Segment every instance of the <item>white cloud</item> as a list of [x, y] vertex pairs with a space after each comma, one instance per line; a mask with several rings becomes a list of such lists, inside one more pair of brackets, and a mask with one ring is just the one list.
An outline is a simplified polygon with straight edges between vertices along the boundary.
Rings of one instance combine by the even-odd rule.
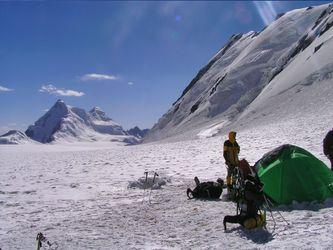
[[58, 89], [54, 86], [51, 84], [47, 84], [49, 85], [43, 85], [39, 90], [39, 92], [43, 92], [56, 95], [59, 96], [69, 96], [80, 97], [84, 95], [85, 95], [85, 93], [73, 90], [59, 89]]
[[81, 81], [92, 81], [109, 80], [118, 80], [119, 78], [117, 76], [104, 74], [90, 73], [92, 74], [87, 74], [81, 77]]
[[129, 83], [128, 81], [128, 85], [134, 85], [134, 83], [130, 81]]
[[0, 86], [0, 92], [6, 92], [13, 91], [13, 89], [5, 88], [7, 87]]

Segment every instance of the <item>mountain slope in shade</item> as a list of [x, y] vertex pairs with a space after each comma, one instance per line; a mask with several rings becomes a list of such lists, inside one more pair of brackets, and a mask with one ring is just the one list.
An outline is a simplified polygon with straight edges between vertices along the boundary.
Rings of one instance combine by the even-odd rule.
[[28, 136], [32, 139], [42, 143], [47, 143], [55, 141], [87, 141], [110, 140], [119, 140], [133, 143], [138, 139], [127, 135], [120, 125], [111, 120], [100, 108], [93, 108], [91, 111], [87, 112], [83, 109], [69, 106], [65, 104], [62, 100], [58, 100], [48, 112], [27, 129], [26, 134]]
[[[240, 125], [239, 119], [248, 114], [251, 103], [257, 103], [256, 100], [268, 85], [280, 86], [281, 90], [287, 86], [281, 81], [282, 75], [285, 75], [284, 83], [296, 84], [294, 76], [298, 75], [297, 81], [301, 82], [306, 81], [307, 85], [322, 78], [317, 76], [317, 80], [307, 74], [311, 72], [316, 75], [329, 74], [331, 67], [328, 63], [331, 53], [330, 38], [332, 34], [332, 5], [322, 5], [317, 7], [294, 10], [286, 13], [280, 17], [260, 33], [252, 32], [232, 36], [230, 40], [210, 61], [198, 74], [184, 91], [182, 95], [173, 105], [167, 113], [163, 115], [146, 136], [145, 141], [151, 141], [173, 137], [180, 139], [189, 138], [196, 136], [211, 136], [232, 127]], [[293, 113], [301, 113], [300, 109], [294, 108]], [[263, 107], [270, 103], [267, 98], [267, 102], [262, 102]], [[320, 56], [326, 55], [325, 60], [320, 61]], [[303, 66], [308, 65], [305, 72]], [[304, 79], [309, 76], [308, 80]], [[311, 68], [316, 63], [315, 67]]]
[[128, 130], [125, 132], [129, 135], [132, 135], [140, 139], [144, 138], [149, 131], [149, 129], [145, 129], [141, 130], [138, 126], [135, 126], [135, 127]]
[[0, 138], [0, 144], [23, 144], [32, 143], [32, 142], [29, 137], [25, 136], [27, 135], [22, 132], [17, 130], [11, 130], [5, 134], [1, 135]]
[[99, 108], [98, 107], [94, 107], [93, 109], [88, 112], [90, 118], [91, 124], [94, 130], [100, 133], [104, 134], [121, 135], [125, 135], [126, 133], [120, 125], [116, 123], [110, 118], [106, 115], [106, 113]]

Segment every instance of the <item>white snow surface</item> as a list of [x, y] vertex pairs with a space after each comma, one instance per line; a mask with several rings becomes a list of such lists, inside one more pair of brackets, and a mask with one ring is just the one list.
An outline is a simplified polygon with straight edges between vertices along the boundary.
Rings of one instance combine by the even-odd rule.
[[[238, 225], [228, 224], [228, 231], [224, 231], [222, 222], [224, 215], [232, 215], [236, 213], [236, 205], [223, 199], [217, 201], [187, 200], [186, 189], [194, 186], [193, 176], [198, 176], [201, 181], [215, 180], [219, 177], [225, 178], [226, 171], [222, 155], [223, 143], [227, 135], [167, 143], [156, 143], [128, 146], [118, 143], [97, 142], [69, 144], [0, 146], [0, 248], [5, 249], [34, 249], [36, 245], [35, 237], [38, 232], [43, 232], [49, 241], [58, 243], [60, 249], [199, 249], [332, 249], [333, 241], [333, 200], [329, 199], [323, 204], [309, 203], [295, 204], [274, 209], [273, 214], [277, 224], [274, 230], [272, 218], [268, 215], [268, 231], [261, 229], [247, 230]], [[322, 153], [322, 140], [331, 124], [331, 119], [317, 119], [314, 115], [313, 119], [290, 118], [286, 121], [280, 120], [270, 124], [244, 128], [238, 131], [238, 141], [241, 147], [241, 158], [245, 157], [252, 165], [265, 153], [282, 144], [289, 143], [303, 147], [328, 164], [328, 161]], [[167, 183], [156, 190], [135, 188], [128, 188], [129, 183], [145, 177], [144, 171], [149, 171], [150, 181], [155, 170]], [[287, 225], [277, 213], [280, 212], [291, 225]]]

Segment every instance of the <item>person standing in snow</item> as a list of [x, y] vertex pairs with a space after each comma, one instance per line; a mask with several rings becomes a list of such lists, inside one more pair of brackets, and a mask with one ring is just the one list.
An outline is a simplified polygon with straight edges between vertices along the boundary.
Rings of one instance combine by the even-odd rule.
[[324, 153], [330, 161], [331, 163], [331, 169], [333, 172], [333, 129], [328, 132], [323, 141], [323, 151]]
[[228, 193], [230, 190], [230, 188], [232, 184], [232, 179], [231, 177], [235, 167], [238, 167], [239, 161], [238, 154], [239, 156], [240, 148], [236, 140], [236, 132], [232, 131], [230, 132], [229, 133], [229, 139], [224, 142], [223, 154], [227, 168], [227, 181]]

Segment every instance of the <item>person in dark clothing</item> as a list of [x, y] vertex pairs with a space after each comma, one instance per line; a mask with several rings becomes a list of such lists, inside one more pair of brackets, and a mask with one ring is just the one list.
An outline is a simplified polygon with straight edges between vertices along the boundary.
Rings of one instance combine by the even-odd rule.
[[193, 191], [189, 188], [187, 190], [187, 196], [191, 199], [195, 198], [214, 199], [219, 199], [222, 193], [224, 184], [222, 179], [218, 178], [216, 182], [211, 182], [213, 181], [207, 182], [200, 182], [197, 176], [194, 179], [196, 186]]
[[331, 169], [333, 172], [333, 129], [328, 132], [323, 141], [323, 151], [324, 153], [330, 161], [331, 163]]
[[244, 183], [243, 189], [240, 193], [240, 196], [237, 202], [237, 214], [240, 207], [240, 213], [236, 215], [232, 216], [228, 215], [224, 217], [223, 223], [225, 231], [227, 229], [226, 224], [229, 223], [237, 223], [248, 229], [253, 228], [259, 226], [264, 226], [265, 222], [265, 219], [263, 215], [258, 213], [263, 203], [264, 203], [263, 186], [259, 179], [256, 177], [251, 176], [253, 175], [248, 175]]
[[239, 156], [240, 148], [236, 140], [236, 132], [232, 131], [230, 132], [229, 133], [229, 139], [224, 142], [223, 154], [227, 168], [227, 182], [228, 192], [229, 194], [232, 183], [232, 174], [235, 168], [238, 167], [239, 161], [238, 154]]

